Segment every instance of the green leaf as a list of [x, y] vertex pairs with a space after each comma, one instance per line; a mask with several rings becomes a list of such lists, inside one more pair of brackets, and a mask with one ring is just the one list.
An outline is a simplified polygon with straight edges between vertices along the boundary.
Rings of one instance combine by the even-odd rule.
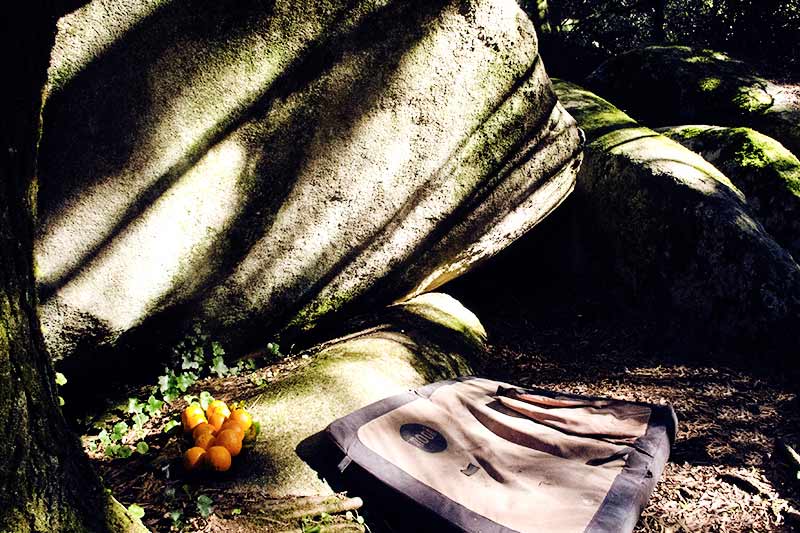
[[159, 389], [162, 393], [166, 392], [170, 389], [171, 381], [172, 377], [169, 372], [164, 375], [158, 376], [158, 383]]
[[243, 511], [239, 508], [234, 508], [231, 512], [232, 516], [237, 516], [241, 514], [242, 512]]
[[130, 447], [123, 445], [111, 444], [106, 449], [106, 455], [115, 458], [128, 458], [132, 455], [133, 451]]
[[55, 382], [58, 386], [62, 386], [66, 384], [67, 383], [67, 379], [64, 374], [60, 372], [56, 372], [55, 375]]
[[104, 429], [99, 432], [98, 437], [98, 438], [100, 442], [103, 446], [107, 446], [111, 443], [111, 439], [109, 437], [108, 432]]
[[174, 510], [169, 512], [169, 517], [174, 525], [177, 526], [182, 523], [181, 522], [183, 515], [182, 511], [178, 510]]
[[213, 500], [205, 495], [200, 495], [197, 499], [197, 508], [202, 517], [206, 518], [212, 514], [213, 510]]
[[97, 449], [97, 443], [93, 441], [88, 441], [87, 444], [87, 446], [90, 452], [95, 452]]
[[127, 509], [129, 514], [134, 518], [140, 520], [145, 516], [145, 510], [139, 505], [134, 503], [130, 505]]
[[122, 458], [128, 458], [132, 455], [133, 451], [133, 449], [128, 446], [119, 446], [117, 453], [117, 457]]
[[132, 414], [136, 414], [141, 413], [145, 405], [136, 398], [128, 398], [127, 413]]
[[153, 417], [160, 412], [163, 406], [164, 402], [155, 398], [155, 396], [151, 394], [149, 397], [145, 408], [149, 416]]
[[198, 346], [193, 350], [194, 360], [199, 363], [203, 363], [206, 359], [205, 352], [202, 346]]
[[173, 391], [175, 392], [168, 392], [163, 394], [163, 397], [164, 401], [170, 404], [174, 402], [178, 397], [179, 395], [177, 391]]
[[165, 425], [162, 432], [166, 433], [170, 432], [172, 429], [181, 425], [181, 422], [174, 420], [169, 420]]
[[197, 375], [190, 372], [184, 372], [177, 376], [176, 375], [177, 383], [177, 387], [181, 392], [185, 392], [197, 379]]
[[149, 451], [149, 445], [144, 441], [139, 441], [136, 446], [136, 450], [139, 454], [144, 455]]
[[226, 377], [229, 373], [229, 369], [225, 363], [222, 356], [215, 356], [212, 361], [212, 365], [210, 371], [215, 374], [219, 377]]
[[59, 406], [62, 406], [62, 408], [65, 404], [65, 402], [62, 396], [58, 396]]
[[213, 356], [217, 357], [221, 357], [225, 355], [225, 351], [221, 345], [221, 344], [215, 341], [213, 342], [212, 343], [212, 352]]
[[110, 439], [115, 442], [120, 440], [129, 432], [129, 427], [126, 422], [122, 421], [114, 425]]
[[208, 391], [201, 391], [199, 398], [200, 404], [203, 410], [207, 410], [211, 402], [215, 401], [213, 397]]
[[149, 419], [149, 417], [143, 413], [138, 413], [132, 417], [134, 424], [134, 428], [138, 430], [142, 430], [144, 425]]
[[189, 353], [183, 353], [182, 358], [181, 368], [185, 370], [196, 369], [200, 369], [200, 362], [196, 358], [196, 353], [193, 354]]

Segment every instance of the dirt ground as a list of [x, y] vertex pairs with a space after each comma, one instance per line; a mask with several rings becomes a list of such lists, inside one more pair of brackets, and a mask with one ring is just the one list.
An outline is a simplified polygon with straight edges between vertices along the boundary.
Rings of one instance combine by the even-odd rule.
[[655, 325], [633, 320], [586, 318], [577, 312], [568, 317], [552, 316], [520, 327], [519, 317], [498, 317], [485, 325], [496, 332], [491, 352], [497, 377], [522, 384], [578, 393], [673, 405], [679, 419], [677, 439], [664, 473], [635, 530], [639, 533], [705, 531], [711, 532], [800, 531], [800, 480], [776, 447], [777, 442], [800, 443], [800, 407], [796, 382], [774, 373], [727, 367], [717, 360], [702, 365], [679, 353], [649, 346], [648, 338]]
[[[800, 530], [800, 479], [775, 445], [783, 441], [796, 447], [800, 441], [800, 402], [797, 383], [780, 373], [726, 365], [719, 355], [705, 363], [696, 363], [697, 356], [659, 345], [656, 325], [634, 315], [616, 315], [605, 308], [574, 304], [534, 311], [511, 305], [479, 312], [490, 335], [490, 359], [486, 367], [486, 376], [515, 383], [576, 393], [671, 404], [679, 417], [678, 436], [669, 462], [635, 530], [639, 533], [699, 531], [726, 532]], [[155, 531], [177, 530], [176, 523], [185, 531], [256, 531], [251, 518], [271, 505], [268, 495], [238, 490], [235, 483], [236, 469], [226, 478], [213, 481], [185, 477], [175, 465], [185, 445], [176, 437], [159, 432], [163, 419], [146, 428], [151, 451], [144, 456], [110, 460], [95, 452], [92, 456], [108, 487], [124, 505], [136, 503], [146, 509], [145, 524]], [[244, 399], [257, 393], [256, 377], [267, 383], [304, 361], [290, 358], [279, 364], [259, 369], [252, 374], [198, 383], [193, 390], [207, 390], [220, 399]], [[345, 518], [324, 519], [337, 527], [329, 531], [360, 531], [356, 513]], [[195, 502], [200, 493], [212, 499], [214, 511], [207, 519], [200, 516]], [[321, 522], [297, 520], [286, 531], [320, 531]], [[174, 418], [183, 403], [177, 402], [169, 414]], [[371, 529], [385, 531], [385, 525]]]

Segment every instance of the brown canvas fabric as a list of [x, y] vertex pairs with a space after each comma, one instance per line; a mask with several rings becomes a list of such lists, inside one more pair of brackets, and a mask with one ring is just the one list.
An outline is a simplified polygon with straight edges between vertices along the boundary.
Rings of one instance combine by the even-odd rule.
[[418, 481], [460, 505], [498, 524], [518, 532], [573, 532], [586, 530], [624, 466], [635, 439], [645, 434], [651, 413], [649, 407], [615, 401], [561, 399], [516, 392], [511, 385], [475, 378], [436, 388], [428, 398], [421, 396], [385, 413], [360, 426], [356, 434], [361, 444]]
[[506, 407], [538, 422], [571, 434], [611, 439], [631, 443], [642, 435], [647, 427], [651, 412], [649, 407], [623, 402], [581, 402], [570, 400], [563, 401], [547, 399], [551, 401], [541, 402], [540, 397], [533, 395], [521, 394], [513, 396], [498, 395], [497, 399]]

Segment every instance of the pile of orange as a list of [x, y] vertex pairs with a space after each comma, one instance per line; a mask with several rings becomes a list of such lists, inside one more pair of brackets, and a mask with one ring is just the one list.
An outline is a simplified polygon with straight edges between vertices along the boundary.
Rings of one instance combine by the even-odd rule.
[[185, 452], [183, 459], [184, 468], [188, 471], [194, 471], [203, 468], [218, 472], [224, 472], [230, 469], [233, 457], [237, 456], [241, 452], [244, 439], [253, 424], [252, 416], [245, 409], [235, 409], [231, 411], [225, 403], [219, 400], [213, 400], [205, 411], [199, 404], [194, 403], [188, 406], [182, 413], [182, 420], [184, 432], [190, 435], [195, 445]]

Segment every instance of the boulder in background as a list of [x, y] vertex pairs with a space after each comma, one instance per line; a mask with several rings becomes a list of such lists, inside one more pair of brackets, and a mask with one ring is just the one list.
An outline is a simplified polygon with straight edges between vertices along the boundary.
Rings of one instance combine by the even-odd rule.
[[711, 126], [678, 126], [678, 127], [659, 129], [658, 131], [700, 155], [720, 170], [744, 193], [753, 213], [780, 245], [787, 249], [797, 261], [800, 256], [800, 160], [775, 140], [749, 128], [727, 128]]
[[589, 89], [610, 100], [640, 121], [650, 126], [670, 126], [678, 124], [710, 124], [737, 127], [750, 127], [777, 140], [796, 155], [800, 157], [800, 91], [795, 87], [782, 85], [758, 76], [747, 64], [733, 59], [724, 53], [681, 46], [652, 46], [625, 53], [606, 61], [587, 78], [586, 84]]
[[585, 245], [591, 248], [599, 268], [599, 276], [611, 276], [613, 283], [620, 283], [637, 302], [657, 312], [668, 323], [680, 324], [678, 331], [688, 339], [700, 336], [720, 345], [743, 350], [748, 347], [769, 350], [786, 363], [792, 357], [800, 337], [800, 269], [789, 253], [776, 243], [751, 214], [742, 194], [723, 174], [703, 158], [657, 132], [641, 126], [609, 102], [576, 85], [565, 82], [554, 83], [560, 100], [586, 131], [587, 143], [574, 198]]

